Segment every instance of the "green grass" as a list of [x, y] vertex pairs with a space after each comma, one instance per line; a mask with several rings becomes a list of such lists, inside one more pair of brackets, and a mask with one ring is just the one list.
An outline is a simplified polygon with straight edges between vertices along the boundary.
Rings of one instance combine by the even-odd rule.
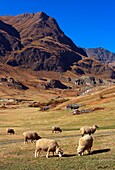
[[[97, 110], [91, 113], [78, 115], [71, 115], [69, 110], [61, 109], [57, 110], [41, 111], [37, 108], [30, 108], [25, 105], [21, 106], [16, 109], [1, 109], [0, 112], [0, 169], [3, 170], [57, 170], [103, 170], [101, 169], [110, 170], [115, 170], [115, 108], [115, 98], [113, 97], [108, 99], [107, 92], [105, 98], [101, 100], [96, 94], [92, 101], [92, 96], [87, 95], [83, 97], [76, 99], [76, 103], [81, 103], [85, 104], [82, 109], [88, 108], [101, 107], [105, 109], [101, 110]], [[40, 158], [34, 158], [35, 143], [23, 144], [23, 138], [22, 133], [27, 130], [36, 130], [41, 137], [50, 138], [54, 138], [59, 144], [63, 150], [65, 155], [61, 158], [55, 155], [54, 157], [50, 156], [47, 160], [45, 156], [46, 152], [41, 152]], [[79, 157], [76, 152], [76, 148], [78, 144], [79, 139], [81, 135], [79, 131], [79, 127], [86, 125], [91, 126], [95, 124], [99, 125], [99, 129], [93, 134], [94, 142], [92, 149], [92, 154], [90, 155], [85, 154], [84, 156]], [[51, 131], [51, 127], [56, 124], [62, 128], [62, 133], [52, 134]], [[13, 135], [7, 135], [5, 131], [7, 127], [13, 127], [17, 133]]]

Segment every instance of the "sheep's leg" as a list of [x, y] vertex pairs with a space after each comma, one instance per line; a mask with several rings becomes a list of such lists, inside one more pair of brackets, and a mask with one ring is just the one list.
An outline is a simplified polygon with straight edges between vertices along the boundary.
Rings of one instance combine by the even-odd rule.
[[48, 149], [46, 156], [46, 158], [48, 158], [50, 151]]
[[79, 156], [81, 156], [80, 152], [78, 155]]
[[39, 157], [38, 156], [38, 152], [37, 154], [38, 150], [35, 150], [35, 158]]
[[84, 153], [84, 152], [82, 152], [81, 154], [83, 157]]
[[91, 148], [89, 148], [88, 150], [87, 148], [87, 153], [90, 154], [91, 150]]
[[38, 152], [37, 157], [39, 157], [40, 156], [41, 148]]
[[35, 152], [35, 158], [39, 157], [40, 153], [41, 150], [39, 149], [40, 150], [36, 149]]
[[47, 159], [49, 155], [49, 152], [47, 152], [46, 157]]
[[31, 143], [34, 143], [34, 139], [31, 139]]
[[52, 152], [53, 158], [54, 156], [54, 152]]
[[24, 139], [24, 144], [28, 143], [27, 142], [27, 139]]

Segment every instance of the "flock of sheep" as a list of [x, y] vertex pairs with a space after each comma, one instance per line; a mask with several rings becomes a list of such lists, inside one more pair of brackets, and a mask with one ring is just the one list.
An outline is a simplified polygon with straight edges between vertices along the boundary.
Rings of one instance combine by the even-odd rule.
[[[41, 151], [43, 151], [47, 152], [46, 157], [47, 159], [48, 157], [51, 151], [53, 155], [53, 157], [55, 152], [60, 156], [58, 157], [62, 157], [63, 153], [63, 151], [59, 146], [57, 142], [53, 139], [45, 139], [40, 137], [36, 132], [32, 131], [28, 131], [23, 133], [24, 139], [24, 143], [27, 143], [29, 139], [32, 143], [33, 142], [36, 140], [36, 141], [35, 158], [39, 156]], [[86, 150], [89, 155], [91, 153], [91, 149], [93, 145], [93, 137], [90, 135], [93, 134], [95, 132], [98, 127], [97, 125], [92, 126], [94, 127], [85, 126], [80, 128], [80, 131], [82, 136], [79, 140], [77, 151], [77, 154], [81, 156], [82, 155], [84, 154], [84, 150], [85, 152]], [[61, 128], [59, 127], [57, 127], [53, 126], [52, 129], [52, 133], [61, 132], [62, 132]], [[9, 134], [15, 134], [15, 133], [14, 129], [8, 128], [7, 130], [6, 128], [6, 133]]]

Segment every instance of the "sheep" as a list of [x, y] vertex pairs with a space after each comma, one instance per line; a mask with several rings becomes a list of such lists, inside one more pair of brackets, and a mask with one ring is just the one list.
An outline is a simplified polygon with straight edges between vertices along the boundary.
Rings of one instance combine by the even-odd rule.
[[85, 134], [89, 134], [90, 135], [94, 133], [98, 127], [97, 125], [92, 126], [94, 127], [85, 126], [80, 128], [80, 131], [83, 137]]
[[7, 128], [6, 130], [6, 134], [15, 134], [15, 133], [14, 129], [10, 128]]
[[32, 143], [34, 140], [42, 139], [41, 138], [36, 132], [32, 131], [27, 131], [23, 133], [24, 139], [24, 145], [27, 141], [28, 144], [28, 140], [31, 140]]
[[54, 152], [57, 152], [55, 153], [59, 155], [59, 157], [62, 157], [63, 153], [62, 149], [61, 149], [55, 140], [51, 139], [40, 139], [36, 141], [35, 157], [36, 159], [40, 154], [41, 150], [47, 152], [46, 157], [47, 159], [51, 151], [53, 154], [54, 157]]
[[52, 129], [52, 133], [61, 132], [62, 132], [61, 128], [57, 126], [53, 126]]
[[84, 155], [84, 151], [86, 150], [89, 155], [91, 151], [91, 147], [93, 146], [93, 139], [91, 135], [87, 134], [86, 135], [80, 138], [79, 140], [79, 144], [77, 149], [77, 153], [79, 156]]

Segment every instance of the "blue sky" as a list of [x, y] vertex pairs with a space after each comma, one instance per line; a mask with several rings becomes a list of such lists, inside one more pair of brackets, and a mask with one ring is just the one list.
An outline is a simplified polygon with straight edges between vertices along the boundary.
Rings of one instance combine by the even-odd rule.
[[102, 47], [112, 52], [115, 52], [115, 0], [3, 0], [0, 4], [0, 16], [13, 15], [18, 15], [24, 13], [37, 13], [41, 11], [45, 12], [48, 15], [56, 19], [60, 27], [65, 34], [70, 38], [71, 38], [76, 45], [81, 47], [90, 48]]

